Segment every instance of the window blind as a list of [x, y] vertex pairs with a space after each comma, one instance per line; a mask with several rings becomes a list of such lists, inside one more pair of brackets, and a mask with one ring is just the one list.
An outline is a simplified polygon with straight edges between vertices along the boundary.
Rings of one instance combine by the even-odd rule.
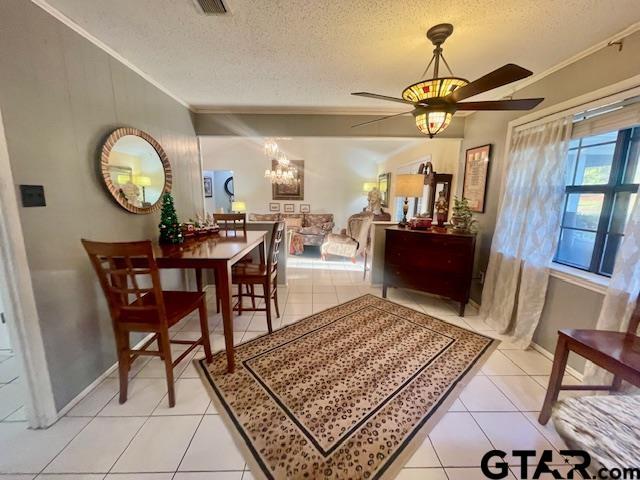
[[600, 108], [601, 114], [597, 111], [591, 112], [586, 112], [577, 116], [572, 129], [571, 139], [573, 139], [620, 130], [640, 125], [640, 99], [636, 98], [628, 100], [617, 105], [610, 105], [604, 112]]

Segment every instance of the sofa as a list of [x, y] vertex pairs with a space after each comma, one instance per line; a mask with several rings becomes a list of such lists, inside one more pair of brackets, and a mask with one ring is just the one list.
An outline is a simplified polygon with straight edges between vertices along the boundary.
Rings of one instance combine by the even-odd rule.
[[292, 233], [292, 242], [291, 253], [300, 254], [304, 246], [321, 246], [324, 242], [326, 236], [331, 233], [334, 227], [334, 218], [333, 214], [310, 213], [271, 213], [265, 214], [249, 213], [248, 221], [284, 221], [288, 230]]

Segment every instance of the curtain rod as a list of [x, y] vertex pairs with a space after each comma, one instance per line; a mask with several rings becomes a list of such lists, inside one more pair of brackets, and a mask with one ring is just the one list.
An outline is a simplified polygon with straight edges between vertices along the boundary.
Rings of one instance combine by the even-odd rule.
[[[524, 128], [527, 128], [550, 117], [559, 116], [563, 113], [567, 112], [576, 111], [573, 115], [578, 115], [587, 110], [579, 111], [580, 107], [586, 106], [606, 99], [624, 94], [626, 92], [637, 91], [640, 85], [636, 84], [636, 85], [611, 93], [595, 98], [587, 100], [578, 104], [567, 107], [544, 115], [523, 123], [519, 124], [513, 126], [514, 130], [520, 130]], [[620, 102], [625, 100], [616, 100]]]

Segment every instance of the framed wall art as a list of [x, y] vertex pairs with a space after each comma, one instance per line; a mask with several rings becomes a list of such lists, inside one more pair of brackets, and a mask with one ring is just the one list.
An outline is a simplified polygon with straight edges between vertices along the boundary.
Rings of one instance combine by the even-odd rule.
[[381, 207], [388, 207], [389, 205], [388, 199], [390, 186], [391, 177], [391, 173], [383, 173], [378, 176], [378, 189], [381, 195]]
[[291, 203], [285, 203], [284, 206], [284, 212], [287, 213], [294, 213], [295, 211], [295, 205]]
[[299, 207], [299, 212], [302, 213], [310, 213], [310, 204], [300, 204]]
[[480, 213], [484, 213], [485, 209], [485, 201], [488, 173], [488, 169], [491, 151], [491, 145], [489, 144], [466, 150], [464, 175], [463, 184], [463, 197], [467, 199], [470, 207], [473, 212]]
[[269, 211], [272, 212], [280, 212], [280, 204], [278, 203], [270, 203], [269, 206]]
[[[304, 200], [304, 160], [290, 160], [290, 165], [296, 168], [295, 179], [292, 183], [284, 184], [278, 184], [276, 183], [272, 184], [272, 200]], [[272, 169], [275, 170], [278, 168], [278, 160], [272, 160]]]
[[203, 179], [204, 190], [204, 194], [206, 198], [212, 198], [213, 196], [213, 191], [212, 178], [210, 177], [204, 176]]

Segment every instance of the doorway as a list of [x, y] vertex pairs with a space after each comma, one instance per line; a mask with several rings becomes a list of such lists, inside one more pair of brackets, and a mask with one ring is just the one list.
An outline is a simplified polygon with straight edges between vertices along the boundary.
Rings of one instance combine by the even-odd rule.
[[203, 175], [205, 214], [218, 213], [230, 213], [232, 210], [232, 202], [234, 199], [234, 173], [230, 170], [204, 170]]
[[[22, 387], [20, 367], [17, 355], [13, 347], [7, 322], [8, 317], [1, 294], [0, 297], [0, 422], [5, 422], [26, 421], [26, 414], [24, 405], [25, 401], [25, 397]], [[0, 275], [2, 275], [2, 269], [0, 269]], [[1, 285], [6, 282], [0, 282]]]
[[48, 427], [58, 419], [40, 327], [20, 218], [20, 211], [10, 162], [2, 116], [0, 111], [0, 309], [2, 316], [0, 331], [2, 350], [0, 354], [0, 391], [4, 390], [0, 399], [0, 424], [11, 421], [22, 421], [25, 427], [40, 428]]

